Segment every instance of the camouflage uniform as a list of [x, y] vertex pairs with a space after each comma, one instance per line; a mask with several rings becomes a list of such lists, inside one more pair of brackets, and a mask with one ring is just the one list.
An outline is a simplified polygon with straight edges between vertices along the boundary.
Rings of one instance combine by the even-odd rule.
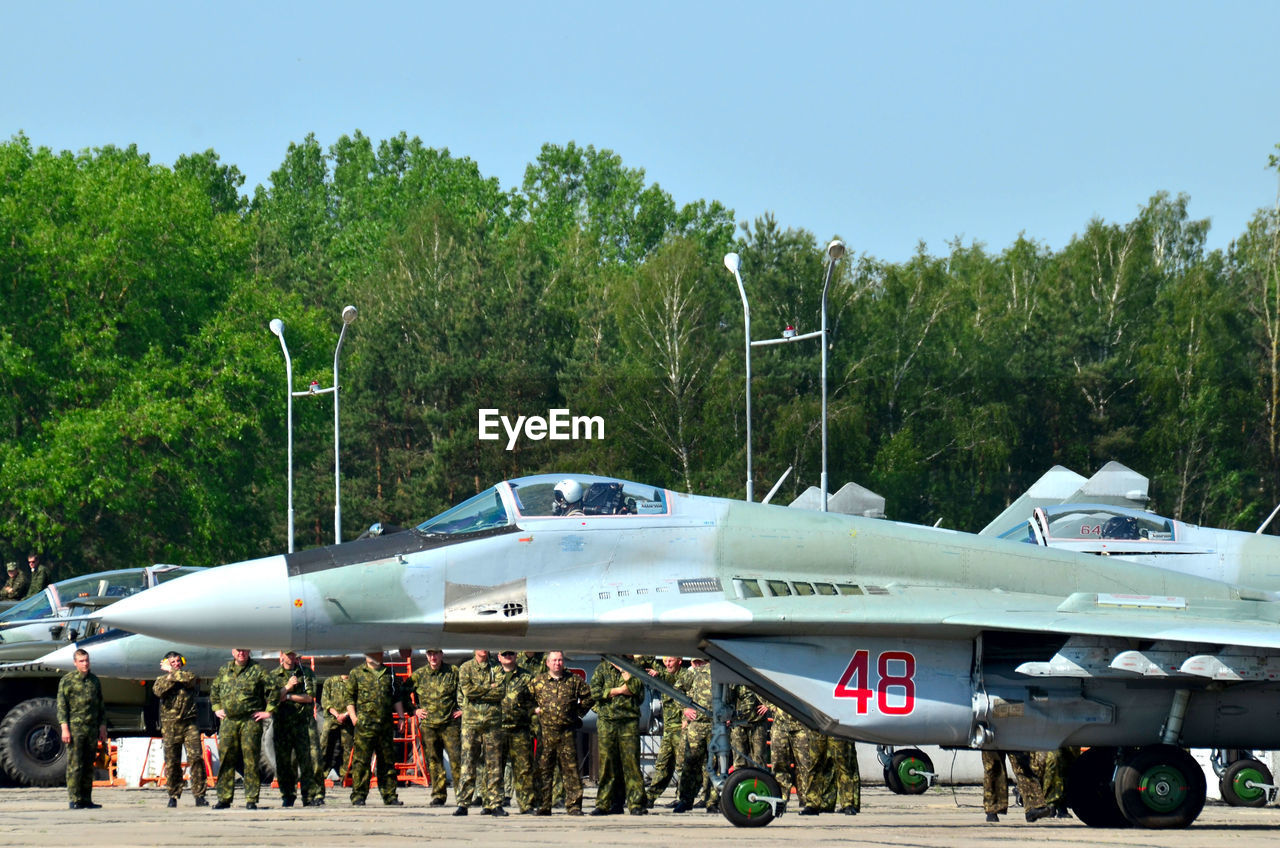
[[185, 745], [189, 765], [192, 793], [195, 798], [203, 800], [207, 789], [207, 778], [203, 755], [203, 744], [197, 721], [198, 678], [191, 671], [181, 670], [169, 672], [154, 681], [152, 690], [159, 700], [160, 716], [168, 794], [173, 799], [180, 799], [184, 784], [181, 754]]
[[800, 802], [804, 804], [807, 782], [812, 769], [812, 760], [809, 743], [809, 731], [787, 712], [776, 705], [770, 705], [774, 721], [771, 736], [771, 747], [772, 771], [779, 784], [781, 796], [789, 801], [793, 786]]
[[552, 677], [548, 671], [535, 676], [529, 687], [536, 701], [542, 733], [538, 756], [536, 785], [540, 794], [539, 811], [548, 815], [551, 808], [552, 769], [558, 763], [563, 778], [567, 811], [581, 811], [583, 790], [578, 765], [574, 733], [582, 725], [581, 719], [591, 708], [593, 700], [589, 687], [584, 680], [566, 671], [559, 679]]
[[[615, 797], [621, 790], [618, 770], [625, 785], [625, 804], [630, 811], [647, 810], [647, 802], [639, 760], [639, 719], [644, 687], [639, 679], [623, 672], [605, 660], [598, 665], [592, 675], [590, 687], [596, 710], [600, 767], [596, 804], [597, 809], [609, 810], [614, 807]], [[623, 686], [629, 694], [610, 696], [609, 690]]]
[[357, 667], [349, 673], [347, 684], [349, 704], [354, 705], [357, 720], [353, 734], [353, 755], [351, 769], [352, 790], [350, 798], [353, 804], [363, 804], [368, 795], [371, 781], [371, 760], [376, 757], [378, 788], [384, 804], [393, 805], [398, 803], [396, 760], [394, 749], [395, 726], [394, 707], [402, 701], [399, 681], [392, 670], [384, 665], [375, 669], [366, 664]]
[[220, 669], [211, 686], [211, 706], [214, 711], [225, 711], [226, 717], [221, 720], [218, 735], [220, 765], [216, 789], [219, 804], [230, 804], [234, 796], [235, 772], [238, 767], [244, 778], [245, 801], [256, 805], [260, 796], [261, 782], [259, 770], [263, 725], [252, 717], [255, 712], [274, 711], [275, 701], [267, 695], [271, 686], [267, 674], [258, 663], [251, 659], [240, 667], [233, 660]]
[[409, 685], [416, 696], [418, 708], [426, 711], [427, 717], [419, 721], [419, 735], [424, 757], [428, 765], [433, 798], [443, 805], [447, 797], [447, 774], [444, 763], [445, 754], [454, 772], [455, 800], [459, 797], [459, 782], [462, 761], [461, 754], [460, 719], [453, 716], [458, 709], [458, 672], [455, 666], [443, 662], [439, 670], [432, 670], [429, 665], [424, 665], [414, 672], [409, 681]]
[[26, 597], [31, 575], [30, 570], [23, 564], [16, 564], [12, 563], [9, 565], [16, 565], [15, 569], [8, 572], [8, 576], [3, 588], [0, 588], [0, 599], [9, 600], [20, 600]]
[[[323, 782], [317, 784], [308, 726], [315, 726], [314, 703], [319, 694], [316, 679], [312, 670], [296, 663], [291, 670], [279, 665], [267, 674], [278, 704], [273, 712], [272, 733], [275, 756], [277, 783], [284, 801], [290, 803], [297, 797], [296, 790], [300, 783], [303, 804], [309, 804], [324, 797]], [[310, 695], [313, 699], [313, 703], [296, 703], [282, 698], [289, 679], [296, 675], [298, 682], [289, 694]]]
[[320, 704], [323, 711], [323, 722], [319, 742], [320, 754], [317, 765], [317, 782], [323, 787], [329, 771], [334, 769], [340, 783], [349, 776], [349, 764], [353, 748], [353, 730], [349, 721], [339, 721], [330, 710], [345, 714], [345, 707], [350, 702], [349, 687], [339, 674], [325, 680], [321, 690]]
[[485, 810], [490, 811], [500, 806], [502, 773], [501, 764], [501, 702], [503, 695], [501, 671], [497, 664], [491, 661], [481, 665], [474, 658], [463, 663], [459, 668], [459, 689], [465, 696], [466, 702], [463, 708], [461, 735], [462, 767], [461, 792], [457, 792], [459, 805], [469, 805], [477, 794], [476, 774], [482, 760], [486, 770], [484, 785], [480, 792]]
[[1033, 770], [1029, 753], [1024, 751], [998, 751], [982, 750], [983, 774], [983, 795], [984, 809], [987, 814], [1007, 813], [1008, 801], [1007, 778], [1003, 759], [1007, 756], [1022, 799], [1024, 810], [1028, 811], [1046, 806], [1040, 783]]
[[1032, 756], [1032, 761], [1035, 771], [1041, 782], [1045, 801], [1059, 810], [1064, 810], [1066, 806], [1066, 776], [1071, 766], [1080, 754], [1080, 749], [1064, 747], [1055, 750], [1035, 752]]
[[[703, 784], [705, 775], [709, 741], [712, 728], [711, 714], [700, 709], [693, 720], [686, 720], [684, 725], [685, 745], [685, 755], [678, 788], [678, 801], [687, 808], [693, 805], [694, 800]], [[709, 663], [687, 669], [675, 685], [694, 702], [709, 709], [712, 703], [712, 681]], [[708, 789], [706, 807], [710, 809], [717, 809], [719, 800], [718, 792]]]
[[43, 563], [39, 563], [36, 568], [31, 574], [30, 581], [25, 597], [29, 598], [39, 594], [52, 582], [52, 572], [49, 566]]
[[759, 714], [758, 709], [763, 703], [759, 697], [745, 685], [733, 686], [734, 708], [735, 719], [746, 724], [733, 726], [731, 733], [731, 743], [734, 750], [733, 759], [733, 768], [740, 768], [748, 765], [747, 756], [762, 768], [767, 764], [768, 750], [768, 741], [770, 726], [767, 713], [763, 715]]
[[842, 811], [860, 812], [860, 773], [855, 744], [852, 740], [832, 738], [828, 745], [828, 754], [832, 760], [834, 768], [835, 798], [835, 807]]
[[56, 699], [57, 721], [70, 726], [71, 740], [67, 747], [66, 784], [70, 803], [78, 805], [92, 803], [92, 794], [96, 748], [100, 737], [100, 728], [105, 724], [105, 711], [100, 681], [92, 672], [82, 673], [77, 670], [65, 675], [59, 682]]
[[514, 795], [521, 813], [533, 811], [537, 800], [533, 763], [534, 741], [532, 726], [533, 711], [536, 705], [529, 687], [533, 678], [518, 666], [511, 671], [502, 670], [503, 692], [501, 707], [501, 762], [511, 764]]
[[[663, 719], [661, 743], [656, 759], [647, 796], [649, 806], [653, 806], [669, 784], [675, 772], [682, 770], [685, 751], [685, 742], [682, 724], [682, 708], [678, 702], [666, 695], [661, 698]], [[654, 676], [674, 686], [683, 671], [679, 669], [674, 673], [667, 672], [664, 668]]]

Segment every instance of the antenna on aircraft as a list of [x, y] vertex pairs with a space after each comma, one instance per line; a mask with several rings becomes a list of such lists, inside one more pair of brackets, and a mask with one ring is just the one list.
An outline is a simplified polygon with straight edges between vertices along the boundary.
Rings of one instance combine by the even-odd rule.
[[793, 469], [793, 466], [789, 466], [779, 478], [762, 501], [765, 504], [769, 503], [771, 499]]

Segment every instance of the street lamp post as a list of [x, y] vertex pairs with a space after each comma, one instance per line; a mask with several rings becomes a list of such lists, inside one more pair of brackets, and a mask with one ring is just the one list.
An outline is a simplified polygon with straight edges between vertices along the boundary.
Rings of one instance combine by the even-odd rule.
[[746, 389], [746, 501], [753, 502], [752, 446], [751, 425], [751, 339], [749, 304], [743, 283], [739, 271], [741, 258], [735, 253], [727, 253], [723, 260], [726, 267], [735, 277], [743, 306], [744, 319]]
[[287, 442], [288, 552], [294, 552], [294, 531], [292, 429], [293, 425], [292, 406], [293, 397], [315, 396], [332, 393], [334, 402], [334, 446], [335, 502], [334, 517], [335, 543], [341, 543], [340, 467], [339, 364], [340, 354], [347, 329], [357, 316], [357, 308], [348, 304], [341, 312], [342, 326], [333, 359], [333, 384], [329, 387], [322, 388], [313, 380], [307, 390], [293, 391], [291, 360], [283, 334], [284, 324], [279, 318], [269, 321], [269, 330], [279, 338], [286, 362]]
[[821, 439], [822, 465], [820, 481], [822, 512], [828, 511], [828, 435], [827, 412], [827, 351], [828, 347], [827, 326], [827, 313], [828, 293], [834, 267], [836, 263], [845, 253], [845, 245], [841, 240], [833, 239], [826, 249], [829, 259], [825, 276], [821, 302], [821, 391], [822, 395], [821, 406]]
[[333, 361], [333, 387], [334, 437], [335, 508], [334, 513], [335, 545], [341, 543], [340, 473], [339, 456], [340, 458], [339, 443], [340, 420], [339, 415], [339, 379], [338, 374], [340, 353], [347, 329], [357, 316], [357, 309], [352, 305], [347, 305], [341, 310], [342, 326]]
[[287, 448], [287, 525], [288, 553], [294, 552], [293, 472], [292, 445], [292, 373], [291, 358], [283, 334], [284, 325], [281, 319], [276, 318], [269, 322], [269, 330], [279, 338], [286, 364]]

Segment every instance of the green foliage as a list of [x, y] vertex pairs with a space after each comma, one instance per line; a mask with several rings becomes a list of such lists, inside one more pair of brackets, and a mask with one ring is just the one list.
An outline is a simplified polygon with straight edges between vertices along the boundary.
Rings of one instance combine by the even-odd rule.
[[[474, 162], [402, 134], [378, 142], [357, 131], [324, 148], [313, 134], [290, 146], [268, 184], [242, 195], [244, 176], [211, 150], [180, 157], [169, 170], [132, 147], [53, 153], [18, 134], [0, 148], [0, 554], [39, 548], [76, 571], [162, 561], [206, 564], [272, 553], [286, 546], [285, 389], [330, 384], [342, 306], [358, 306], [340, 358], [344, 540], [375, 522], [414, 524], [504, 477], [544, 471], [594, 471], [701, 493], [742, 497], [746, 433], [742, 306], [722, 255], [739, 252], [757, 340], [819, 329], [825, 244], [766, 215], [735, 232], [732, 212], [711, 199], [682, 206], [609, 149], [545, 144], [515, 190], [505, 191]], [[1021, 237], [998, 252], [956, 242], [937, 257], [923, 249], [903, 264], [852, 255], [835, 266], [828, 299], [829, 477], [833, 490], [851, 479], [885, 494], [892, 517], [976, 530], [1054, 463], [1088, 472], [1114, 458], [1151, 476], [1158, 509], [1200, 523], [1253, 528], [1280, 498], [1280, 208], [1260, 210], [1226, 252], [1206, 252], [1207, 222], [1189, 218], [1187, 197], [1158, 193], [1127, 223], [1095, 221], [1059, 252]], [[786, 503], [821, 479], [821, 347], [813, 340], [753, 349], [753, 483], [760, 494], [792, 468], [774, 502]], [[300, 548], [333, 541], [333, 395], [294, 399], [295, 516]], [[604, 441], [479, 441], [478, 409], [534, 417], [558, 408], [606, 420]], [[286, 388], [280, 347], [266, 323], [281, 317], [296, 373]]]

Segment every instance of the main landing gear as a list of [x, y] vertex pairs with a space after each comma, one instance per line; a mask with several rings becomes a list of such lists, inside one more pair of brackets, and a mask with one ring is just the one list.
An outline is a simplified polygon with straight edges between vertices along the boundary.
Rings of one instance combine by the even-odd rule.
[[1185, 749], [1169, 744], [1159, 744], [1136, 749], [1092, 748], [1081, 755], [1072, 767], [1067, 780], [1067, 802], [1073, 813], [1087, 825], [1094, 827], [1119, 827], [1132, 826], [1154, 829], [1184, 828], [1191, 824], [1201, 812], [1207, 795], [1203, 769]]

